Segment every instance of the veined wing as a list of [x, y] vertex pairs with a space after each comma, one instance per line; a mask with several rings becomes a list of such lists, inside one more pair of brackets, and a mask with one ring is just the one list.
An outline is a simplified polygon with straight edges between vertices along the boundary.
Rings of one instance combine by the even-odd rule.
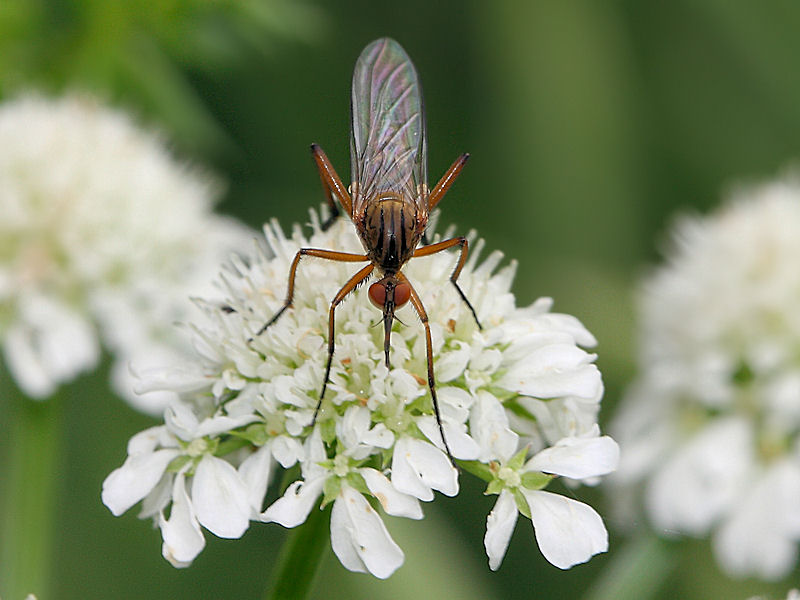
[[405, 199], [414, 201], [422, 206], [421, 185], [427, 183], [425, 120], [421, 88], [416, 71], [408, 55], [395, 40], [383, 38], [370, 43], [358, 58], [353, 75], [352, 98], [351, 176], [354, 214], [359, 211], [366, 200], [381, 192], [390, 191], [402, 193]]

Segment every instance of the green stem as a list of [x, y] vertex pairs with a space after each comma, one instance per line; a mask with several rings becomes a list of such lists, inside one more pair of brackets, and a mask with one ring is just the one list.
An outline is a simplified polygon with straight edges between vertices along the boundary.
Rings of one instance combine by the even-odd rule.
[[0, 595], [9, 599], [20, 599], [32, 592], [40, 598], [51, 598], [50, 584], [57, 478], [62, 438], [62, 409], [60, 400], [57, 396], [41, 401], [31, 400], [17, 393], [6, 404], [10, 426], [4, 477], [2, 534], [0, 534]]
[[274, 570], [272, 583], [264, 596], [268, 600], [301, 600], [309, 595], [312, 588], [315, 576], [329, 546], [329, 530], [330, 506], [324, 510], [313, 509], [304, 524], [290, 531]]
[[599, 579], [585, 595], [583, 600], [648, 600], [657, 596], [664, 581], [675, 568], [677, 564], [677, 558], [667, 542], [648, 532], [640, 537], [630, 540], [627, 545], [618, 551]]

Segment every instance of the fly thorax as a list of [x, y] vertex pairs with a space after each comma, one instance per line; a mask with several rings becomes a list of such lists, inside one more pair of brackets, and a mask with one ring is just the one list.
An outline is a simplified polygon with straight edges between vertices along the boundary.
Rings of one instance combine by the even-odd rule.
[[370, 259], [384, 271], [396, 272], [410, 259], [419, 240], [416, 224], [417, 212], [413, 202], [404, 201], [399, 194], [387, 192], [378, 195], [369, 202], [364, 211], [362, 239]]

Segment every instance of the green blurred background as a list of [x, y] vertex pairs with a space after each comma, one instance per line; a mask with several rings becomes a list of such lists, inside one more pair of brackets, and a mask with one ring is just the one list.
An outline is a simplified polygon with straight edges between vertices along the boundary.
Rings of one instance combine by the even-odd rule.
[[[24, 90], [89, 89], [167, 132], [179, 156], [209, 167], [229, 185], [219, 209], [256, 227], [275, 216], [285, 225], [307, 221], [307, 210], [323, 199], [308, 145], [320, 142], [345, 180], [349, 178], [349, 92], [354, 59], [370, 40], [389, 35], [402, 43], [417, 66], [425, 93], [429, 138], [429, 171], [434, 182], [460, 152], [469, 151], [473, 158], [442, 206], [441, 224], [456, 223], [461, 233], [476, 228], [488, 244], [520, 262], [515, 288], [520, 305], [543, 295], [555, 297], [555, 309], [577, 315], [599, 339], [599, 362], [607, 387], [602, 419], [606, 421], [635, 366], [632, 289], [639, 276], [656, 261], [670, 217], [677, 211], [706, 211], [718, 203], [731, 183], [773, 176], [800, 156], [800, 4], [795, 0], [756, 3], [721, 0], [514, 2], [349, 1], [345, 2], [138, 0], [0, 0], [0, 99]], [[66, 432], [57, 493], [55, 599], [258, 598], [262, 595], [286, 531], [275, 525], [253, 525], [241, 541], [218, 540], [206, 532], [207, 547], [189, 570], [175, 570], [160, 556], [161, 536], [131, 512], [117, 519], [100, 503], [101, 480], [124, 460], [127, 438], [152, 423], [109, 394], [104, 371], [70, 384], [62, 395]], [[465, 473], [458, 499], [436, 498], [423, 522], [386, 521], [407, 555], [406, 564], [387, 583], [345, 571], [330, 553], [319, 577], [313, 598], [581, 598], [614, 575], [631, 540], [611, 529], [611, 551], [565, 573], [546, 563], [537, 550], [529, 523], [521, 519], [500, 572], [489, 572], [482, 542], [486, 516], [494, 501]], [[726, 579], [714, 565], [707, 542], [685, 540], [663, 544], [675, 567], [653, 595], [645, 590], [637, 598], [745, 598], [758, 592], [781, 597], [800, 574], [774, 584]], [[0, 446], [4, 446], [19, 398], [0, 397]], [[570, 492], [610, 514], [598, 489]]]

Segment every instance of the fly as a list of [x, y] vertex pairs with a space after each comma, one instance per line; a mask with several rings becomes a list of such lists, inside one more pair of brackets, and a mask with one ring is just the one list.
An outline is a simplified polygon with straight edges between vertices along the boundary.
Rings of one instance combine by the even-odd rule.
[[431, 334], [428, 316], [419, 295], [401, 270], [411, 258], [428, 256], [458, 246], [460, 251], [459, 259], [450, 277], [453, 286], [469, 309], [477, 325], [481, 327], [474, 309], [457, 283], [468, 254], [468, 240], [462, 236], [427, 245], [424, 235], [430, 213], [442, 199], [461, 171], [469, 157], [466, 153], [455, 160], [431, 191], [427, 183], [427, 144], [421, 88], [415, 68], [403, 48], [395, 40], [383, 38], [368, 44], [357, 60], [353, 76], [351, 106], [351, 185], [349, 192], [319, 144], [312, 144], [311, 152], [317, 166], [331, 214], [323, 225], [326, 230], [340, 213], [336, 200], [354, 224], [365, 251], [360, 254], [313, 248], [302, 248], [296, 254], [290, 267], [287, 295], [284, 304], [256, 335], [263, 333], [292, 305], [296, 273], [300, 260], [306, 256], [341, 262], [368, 262], [346, 282], [331, 301], [328, 325], [328, 351], [324, 382], [314, 416], [315, 421], [327, 388], [335, 345], [335, 308], [357, 287], [376, 271], [381, 278], [369, 287], [368, 296], [372, 303], [382, 310], [385, 363], [390, 369], [390, 337], [396, 309], [410, 302], [420, 319], [425, 333], [427, 361], [427, 380], [438, 427], [447, 456], [454, 461], [444, 433], [435, 385]]

